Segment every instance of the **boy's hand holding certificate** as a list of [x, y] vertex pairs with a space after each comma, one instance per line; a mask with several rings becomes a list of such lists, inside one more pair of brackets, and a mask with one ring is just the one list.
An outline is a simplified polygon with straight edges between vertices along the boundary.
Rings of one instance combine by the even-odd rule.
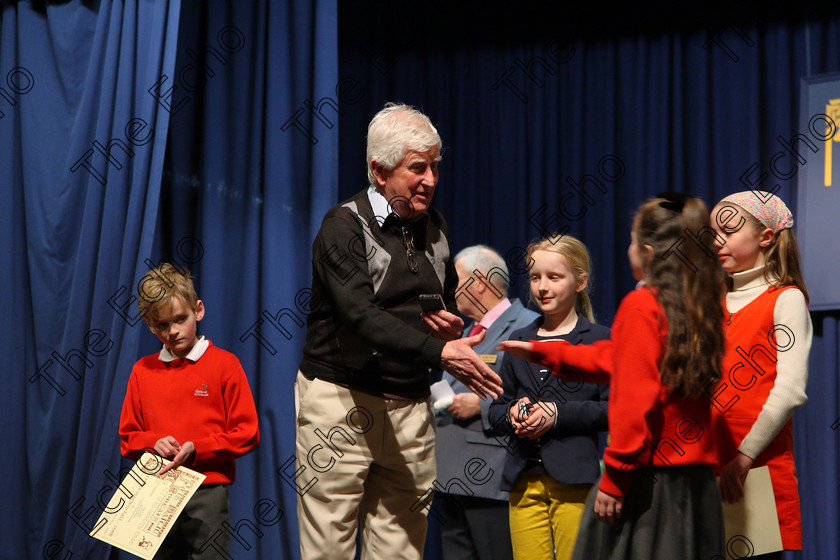
[[146, 451], [135, 464], [115, 492], [89, 535], [147, 560], [152, 560], [174, 523], [187, 503], [206, 477], [182, 466], [164, 471], [164, 467], [171, 462]]

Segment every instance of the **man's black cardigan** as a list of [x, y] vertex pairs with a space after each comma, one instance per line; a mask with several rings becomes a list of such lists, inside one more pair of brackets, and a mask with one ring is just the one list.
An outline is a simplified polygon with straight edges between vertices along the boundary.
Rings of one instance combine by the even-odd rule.
[[[377, 395], [391, 395], [420, 400], [429, 396], [428, 367], [439, 367], [444, 341], [431, 336], [420, 316], [419, 294], [441, 294], [449, 310], [456, 313], [455, 298], [457, 277], [451, 255], [447, 224], [439, 212], [431, 208], [417, 219], [407, 222], [392, 214], [381, 224], [375, 219], [366, 189], [327, 211], [313, 245], [313, 296], [307, 321], [306, 341], [299, 370], [308, 378], [319, 378]], [[418, 269], [416, 273], [409, 269], [403, 226], [410, 228]]]

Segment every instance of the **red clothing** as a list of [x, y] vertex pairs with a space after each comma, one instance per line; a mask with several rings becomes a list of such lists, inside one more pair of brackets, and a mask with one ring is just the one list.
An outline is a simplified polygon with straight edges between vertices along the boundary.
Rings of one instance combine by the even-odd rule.
[[[714, 394], [715, 407], [713, 416], [714, 428], [721, 466], [727, 463], [738, 455], [738, 447], [755, 422], [774, 385], [776, 377], [777, 346], [768, 335], [774, 328], [774, 312], [778, 296], [788, 288], [769, 288], [742, 309], [730, 315], [726, 322], [726, 339], [722, 367], [723, 377]], [[788, 420], [778, 435], [755, 460], [753, 468], [768, 466], [775, 496], [783, 546], [787, 550], [802, 550], [801, 519], [796, 470], [794, 462], [792, 420]]]
[[154, 354], [140, 359], [134, 366], [129, 380], [120, 420], [121, 454], [134, 460], [143, 449], [151, 449], [161, 437], [172, 436], [180, 443], [191, 441], [196, 445], [193, 463], [186, 466], [207, 476], [203, 484], [233, 483], [235, 479], [235, 459], [255, 449], [259, 442], [258, 420], [255, 406], [245, 374], [236, 356], [210, 344], [205, 353], [194, 363], [186, 358], [164, 363]]
[[703, 397], [689, 399], [668, 395], [661, 381], [659, 365], [664, 353], [664, 345], [667, 328], [664, 311], [649, 288], [641, 288], [627, 295], [619, 307], [611, 331], [611, 340], [588, 345], [572, 345], [561, 342], [535, 342], [535, 351], [540, 362], [558, 371], [561, 363], [579, 369], [586, 381], [603, 382], [608, 378], [610, 383], [610, 395], [608, 408], [610, 443], [604, 454], [605, 471], [598, 488], [609, 494], [624, 497], [634, 473], [654, 467], [716, 465], [717, 461], [712, 437], [708, 433], [711, 427], [711, 404]]

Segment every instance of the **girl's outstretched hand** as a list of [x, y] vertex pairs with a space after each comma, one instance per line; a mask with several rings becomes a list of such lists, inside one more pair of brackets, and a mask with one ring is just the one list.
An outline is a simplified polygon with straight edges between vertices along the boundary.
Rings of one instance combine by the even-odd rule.
[[614, 496], [599, 489], [597, 493], [594, 505], [594, 511], [599, 520], [609, 525], [613, 525], [620, 518], [623, 504], [623, 497], [619, 496]]
[[733, 503], [741, 500], [744, 494], [743, 485], [749, 471], [754, 464], [754, 460], [744, 454], [739, 452], [737, 456], [723, 467], [720, 472], [719, 487], [722, 499], [724, 503]]
[[533, 350], [534, 344], [530, 342], [508, 340], [508, 341], [501, 341], [497, 347], [497, 350], [503, 351], [519, 358], [529, 361], [533, 361]]

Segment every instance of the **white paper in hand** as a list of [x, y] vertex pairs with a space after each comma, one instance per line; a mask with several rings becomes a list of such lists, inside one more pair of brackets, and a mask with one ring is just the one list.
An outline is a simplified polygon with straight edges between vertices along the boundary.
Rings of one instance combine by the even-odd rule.
[[450, 385], [447, 381], [442, 380], [435, 383], [430, 386], [431, 393], [434, 409], [438, 411], [444, 410], [453, 404], [455, 394]]
[[766, 554], [782, 550], [782, 543], [774, 495], [768, 467], [764, 466], [750, 470], [744, 483], [744, 498], [733, 504], [723, 504], [723, 509], [727, 548], [727, 558], [744, 558]]

